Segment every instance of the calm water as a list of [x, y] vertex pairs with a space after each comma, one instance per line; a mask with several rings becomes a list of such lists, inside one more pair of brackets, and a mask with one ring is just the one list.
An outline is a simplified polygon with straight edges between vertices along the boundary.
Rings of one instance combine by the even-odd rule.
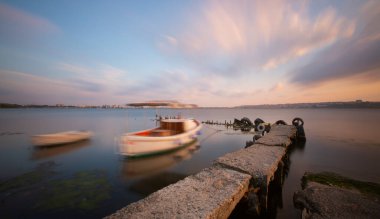
[[[132, 202], [136, 201], [163, 187], [211, 165], [212, 161], [223, 154], [244, 148], [245, 142], [252, 139], [252, 135], [225, 129], [223, 126], [204, 126], [202, 134], [197, 143], [177, 152], [163, 156], [139, 160], [127, 160], [117, 154], [117, 139], [122, 133], [154, 127], [156, 124], [154, 120], [156, 113], [174, 116], [180, 114], [185, 117], [192, 117], [201, 120], [228, 121], [237, 118], [248, 117], [253, 121], [257, 116], [268, 122], [274, 122], [280, 119], [290, 122], [295, 117], [304, 118], [307, 140], [305, 145], [291, 152], [290, 157], [290, 170], [284, 184], [276, 214], [278, 218], [298, 217], [300, 213], [293, 207], [292, 198], [294, 191], [300, 189], [300, 179], [305, 171], [333, 171], [356, 179], [380, 183], [380, 133], [379, 129], [380, 119], [380, 110], [366, 109], [277, 109], [273, 110], [239, 109], [198, 109], [180, 110], [162, 109], [158, 110], [150, 109], [107, 110], [97, 109], [13, 109], [0, 111], [0, 217], [21, 218], [65, 218], [69, 217], [98, 218], [108, 215]], [[33, 148], [30, 137], [36, 134], [58, 132], [66, 130], [90, 130], [95, 134], [90, 141], [69, 145], [39, 150]]]

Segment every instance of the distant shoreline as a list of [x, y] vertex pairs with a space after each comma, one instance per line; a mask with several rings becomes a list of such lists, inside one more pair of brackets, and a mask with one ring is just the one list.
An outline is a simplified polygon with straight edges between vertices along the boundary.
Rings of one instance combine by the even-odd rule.
[[274, 104], [252, 105], [248, 105], [238, 106], [234, 108], [263, 109], [284, 109], [305, 108], [380, 108], [380, 102], [375, 102], [363, 101], [357, 100], [359, 101], [341, 102], [328, 102], [308, 103], [304, 103], [282, 104]]
[[380, 102], [360, 101], [352, 101], [350, 102], [330, 102], [308, 103], [302, 103], [280, 104], [273, 104], [251, 105], [244, 105], [232, 107], [208, 107], [186, 108], [157, 107], [128, 107], [125, 105], [113, 105], [91, 106], [86, 106], [64, 105], [24, 105], [8, 103], [0, 103], [0, 109], [30, 108], [42, 108], [65, 109], [148, 109], [146, 108], [155, 109], [214, 109], [219, 108], [224, 109], [228, 108], [233, 109], [311, 109], [315, 108], [319, 109], [326, 108], [335, 108], [339, 109], [354, 108], [371, 108], [376, 109], [380, 108]]

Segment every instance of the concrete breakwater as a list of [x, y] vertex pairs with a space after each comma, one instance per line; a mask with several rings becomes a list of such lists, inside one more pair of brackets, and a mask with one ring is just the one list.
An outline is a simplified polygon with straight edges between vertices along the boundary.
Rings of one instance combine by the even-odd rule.
[[273, 125], [269, 133], [259, 139], [251, 146], [225, 155], [216, 159], [211, 167], [205, 169], [194, 175], [189, 176], [184, 179], [153, 193], [147, 197], [141, 200], [131, 204], [119, 210], [106, 218], [227, 218], [242, 199], [247, 200], [251, 209], [257, 214], [267, 209], [268, 201], [268, 190], [270, 182], [276, 182], [282, 185], [284, 162], [288, 148], [297, 137], [297, 127], [293, 125]]
[[380, 218], [380, 184], [369, 182], [361, 181], [339, 175], [335, 173], [329, 172], [312, 173], [306, 172], [302, 179], [302, 186], [303, 190], [298, 191], [293, 195], [294, 206], [302, 210], [302, 218]]

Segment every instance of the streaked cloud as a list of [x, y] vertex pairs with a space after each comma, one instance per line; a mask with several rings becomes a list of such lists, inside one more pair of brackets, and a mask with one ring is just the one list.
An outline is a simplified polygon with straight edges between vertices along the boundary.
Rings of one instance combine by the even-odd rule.
[[134, 80], [126, 80], [128, 75], [126, 71], [106, 64], [99, 64], [93, 68], [75, 64], [61, 62], [55, 65], [56, 69], [65, 73], [64, 76], [39, 76], [26, 72], [3, 70], [0, 69], [0, 100], [13, 102], [17, 99], [19, 103], [30, 103], [29, 101], [36, 103], [42, 103], [46, 101], [52, 104], [65, 102], [70, 104], [95, 103], [102, 101], [105, 103], [112, 103], [112, 101], [125, 102], [125, 97], [116, 94], [123, 87], [128, 87]]
[[[162, 99], [176, 100], [195, 103], [204, 106], [232, 106], [236, 105], [348, 100], [354, 99], [379, 100], [380, 67], [379, 63], [380, 51], [380, 9], [378, 1], [373, 0], [341, 2], [337, 1], [274, 0], [198, 1], [184, 4], [165, 1], [157, 6], [157, 10], [150, 10], [146, 5], [128, 1], [117, 5], [108, 4], [106, 11], [103, 4], [92, 4], [90, 10], [83, 11], [77, 8], [87, 8], [88, 4], [79, 2], [74, 4], [60, 3], [53, 7], [42, 0], [37, 2], [0, 3], [0, 101], [13, 100], [18, 103], [31, 100], [50, 101], [73, 104], [79, 103], [92, 104], [123, 103]], [[171, 15], [163, 14], [164, 9], [172, 11]]]
[[100, 101], [103, 104], [120, 104], [126, 102], [125, 96], [116, 95], [116, 92], [123, 86], [127, 86], [129, 85], [128, 81], [124, 80], [124, 76], [117, 76], [119, 69], [106, 65], [101, 65], [100, 70], [92, 75], [92, 77], [88, 77], [89, 75], [76, 75], [72, 77], [62, 78], [55, 78], [47, 76], [37, 76], [27, 72], [23, 72], [4, 70], [0, 70], [0, 102], [15, 102], [23, 104], [54, 104], [58, 103], [73, 104], [99, 104]]
[[53, 33], [60, 32], [60, 28], [58, 27], [47, 19], [42, 17], [14, 7], [0, 2], [0, 32], [4, 40], [5, 36], [7, 40], [29, 38]]
[[144, 78], [139, 80], [134, 83], [124, 84], [124, 86], [120, 86], [116, 94], [119, 95], [126, 96], [129, 98], [142, 99], [146, 100], [155, 99], [173, 99], [177, 97], [181, 93], [186, 92], [186, 88], [193, 85], [193, 81], [188, 79], [188, 76], [183, 71], [177, 70], [164, 70], [166, 71], [161, 71], [154, 75], [150, 77]]
[[60, 62], [56, 64], [56, 69], [70, 74], [65, 75], [66, 79], [78, 86], [79, 89], [95, 92], [105, 92], [111, 95], [115, 93], [120, 88], [128, 85], [133, 80], [126, 80], [127, 76], [128, 75], [126, 71], [107, 64], [96, 64], [95, 67], [89, 67], [71, 63]]
[[80, 90], [90, 92], [96, 93], [103, 92], [104, 90], [104, 85], [98, 82], [95, 82], [91, 80], [87, 80], [81, 79], [75, 78], [77, 79], [69, 79], [68, 82], [69, 82], [74, 86]]
[[56, 67], [57, 67], [57, 69], [67, 72], [81, 74], [86, 74], [90, 73], [90, 69], [89, 69], [85, 67], [68, 63], [58, 63]]
[[249, 1], [240, 0], [236, 1], [212, 1], [206, 4], [199, 16], [194, 16], [186, 27], [178, 32], [168, 34], [159, 44], [166, 49], [170, 48], [176, 52], [172, 55], [179, 55], [183, 57], [196, 68], [208, 72], [226, 75], [242, 75], [260, 71], [274, 69], [288, 61], [307, 54], [330, 45], [338, 40], [351, 37], [356, 27], [355, 22], [338, 15], [334, 8], [330, 7], [323, 10], [314, 18], [309, 13], [309, 4], [304, 1], [283, 1], [279, 0], [269, 1]]
[[313, 84], [317, 84], [334, 80], [356, 76], [362, 76], [362, 79], [366, 82], [373, 80], [380, 80], [380, 23], [378, 22], [380, 19], [380, 3], [377, 1], [371, 1], [366, 4], [363, 7], [360, 11], [357, 22], [361, 28], [356, 31], [353, 37], [341, 41], [321, 52], [309, 63], [291, 72], [292, 76], [291, 81], [300, 84], [308, 85]]
[[84, 94], [70, 84], [66, 82], [62, 81], [34, 75], [22, 72], [11, 71], [5, 70], [0, 70], [0, 78], [1, 76], [0, 84], [1, 90], [0, 97], [1, 101], [9, 102], [11, 103], [16, 101], [20, 103], [25, 103], [32, 104], [30, 103], [43, 104], [53, 104], [58, 103], [61, 101], [75, 100]]
[[280, 82], [276, 83], [271, 89], [268, 90], [272, 92], [275, 91], [280, 91], [284, 89], [284, 84]]

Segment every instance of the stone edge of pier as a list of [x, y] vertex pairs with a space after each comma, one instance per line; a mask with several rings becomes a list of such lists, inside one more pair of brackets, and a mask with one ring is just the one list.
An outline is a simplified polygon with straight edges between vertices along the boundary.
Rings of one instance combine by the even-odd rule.
[[129, 205], [106, 217], [107, 218], [227, 218], [241, 199], [251, 191], [259, 191], [258, 200], [265, 210], [267, 203], [268, 185], [276, 176], [277, 170], [283, 166], [282, 160], [286, 154], [287, 148], [296, 137], [297, 131], [297, 127], [290, 125], [274, 125], [270, 132], [250, 147], [229, 153], [216, 159], [211, 167], [204, 169], [195, 175], [191, 175], [180, 181], [155, 192], [143, 199]]

